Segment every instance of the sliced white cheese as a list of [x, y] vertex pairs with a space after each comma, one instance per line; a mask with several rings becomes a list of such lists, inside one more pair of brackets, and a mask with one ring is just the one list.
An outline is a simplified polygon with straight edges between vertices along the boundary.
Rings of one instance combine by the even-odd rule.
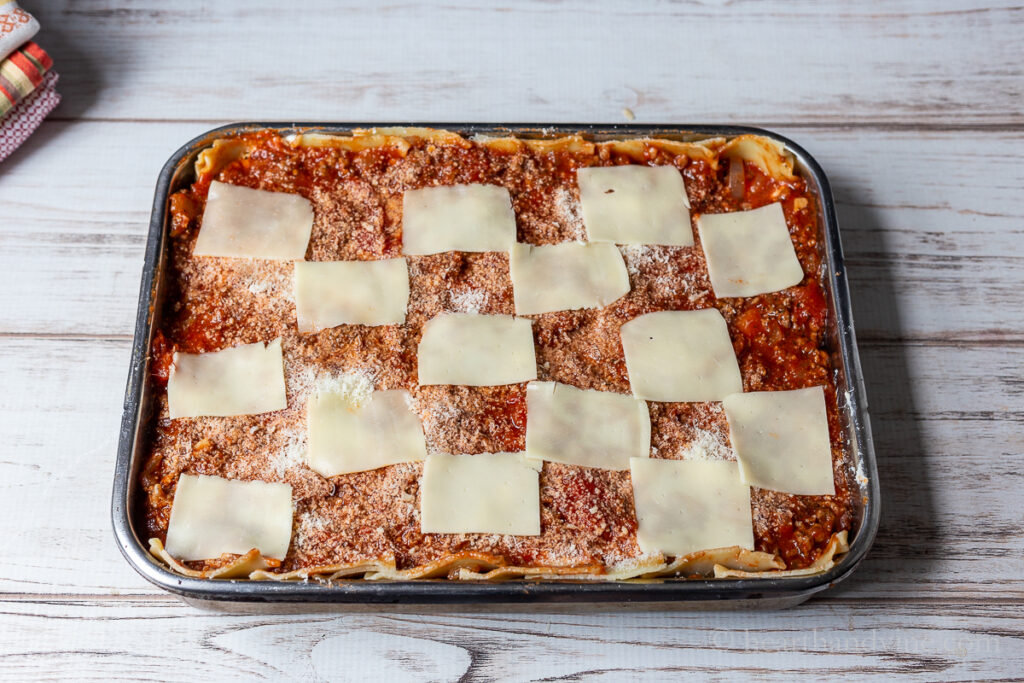
[[307, 408], [308, 450], [307, 456], [310, 467], [324, 477], [330, 477], [345, 473], [365, 471], [403, 462], [423, 460], [426, 456], [425, 440], [420, 419], [411, 410], [411, 395], [405, 390], [373, 391], [368, 401], [356, 406], [345, 396], [331, 392], [319, 393], [309, 398]]
[[266, 344], [259, 342], [201, 354], [175, 353], [167, 391], [170, 418], [205, 416], [232, 416], [254, 414], [280, 410], [287, 408], [281, 338]]
[[730, 429], [730, 438], [738, 460], [743, 479], [748, 485], [799, 495], [831, 495], [835, 494], [831, 446], [823, 386], [797, 390], [738, 393], [724, 398], [723, 406]]
[[507, 251], [516, 241], [516, 222], [508, 190], [502, 186], [477, 184], [429, 187], [406, 191], [403, 196], [403, 213], [402, 224], [403, 254], [422, 255], [454, 251], [476, 252], [491, 251]]
[[742, 482], [736, 462], [635, 458], [630, 461], [634, 501], [638, 523], [637, 536], [638, 546], [646, 553], [660, 553], [679, 557], [696, 551], [738, 546], [750, 550], [755, 549], [749, 487]]
[[606, 306], [630, 291], [629, 276], [620, 251], [612, 244], [591, 244], [568, 242], [549, 246], [534, 246], [518, 243], [510, 250], [510, 270], [516, 313], [520, 315], [538, 314], [555, 311]]
[[616, 470], [628, 470], [631, 457], [648, 457], [650, 450], [650, 416], [647, 403], [627, 395], [591, 390], [583, 390], [564, 384], [552, 382], [531, 382], [527, 387], [527, 414], [526, 453], [528, 458], [578, 465]]
[[423, 533], [480, 533], [534, 536], [540, 534], [539, 472], [521, 453], [494, 453], [471, 455], [432, 454], [426, 458], [421, 483], [421, 525]]
[[182, 474], [178, 481], [172, 506], [166, 540], [166, 551], [175, 558], [184, 561], [214, 559], [226, 553], [245, 554], [256, 547], [267, 558], [282, 559], [287, 555], [292, 529], [292, 487], [287, 484], [223, 479], [215, 476]]
[[284, 260], [303, 260], [310, 237], [314, 218], [312, 203], [297, 194], [260, 190], [213, 181], [210, 186], [199, 233], [193, 252], [194, 256], [210, 256]]
[[742, 390], [742, 379], [725, 320], [716, 308], [693, 311], [663, 311], [640, 316], [622, 325], [621, 336], [632, 392], [636, 397], [656, 401], [696, 402], [721, 400], [725, 396]]
[[447, 385], [490, 386], [517, 383], [536, 379], [536, 365], [531, 320], [504, 315], [482, 315], [455, 313], [444, 313], [433, 318], [424, 325], [422, 337], [418, 349], [418, 377], [420, 385]]
[[409, 295], [409, 282], [408, 267], [404, 257], [371, 261], [305, 262], [295, 263], [294, 290], [299, 333], [309, 333], [344, 324], [369, 325], [397, 325], [405, 322]]
[[577, 172], [582, 216], [590, 242], [610, 242], [620, 244], [646, 244], [690, 246], [694, 243], [689, 214], [689, 203], [682, 174], [673, 166], [655, 166], [625, 165], [621, 166], [580, 168]]
[[749, 211], [702, 215], [696, 220], [713, 290], [717, 297], [745, 297], [782, 290], [800, 283], [804, 275], [789, 234], [781, 204], [775, 203]]

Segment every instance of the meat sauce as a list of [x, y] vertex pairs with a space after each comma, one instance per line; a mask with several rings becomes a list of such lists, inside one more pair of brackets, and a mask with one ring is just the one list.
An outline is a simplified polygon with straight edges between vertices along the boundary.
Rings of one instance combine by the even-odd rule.
[[[411, 296], [407, 325], [377, 329], [346, 326], [303, 337], [295, 334], [288, 265], [266, 265], [248, 291], [259, 292], [269, 286], [278, 299], [250, 295], [234, 284], [242, 267], [219, 258], [221, 271], [190, 257], [211, 180], [299, 194], [313, 201], [317, 217], [306, 259], [383, 258], [401, 255], [401, 192], [426, 185], [479, 182], [505, 185], [512, 193], [520, 241], [547, 244], [583, 237], [574, 174], [582, 166], [638, 163], [603, 146], [592, 152], [497, 151], [474, 143], [413, 142], [411, 149], [379, 148], [356, 151], [294, 147], [271, 132], [248, 135], [249, 153], [171, 197], [170, 286], [160, 328], [153, 335], [150, 369], [153, 387], [163, 397], [174, 351], [197, 353], [284, 335], [286, 358], [334, 370], [359, 362], [377, 364], [376, 388], [408, 388], [420, 404], [429, 448], [452, 452], [515, 451], [524, 449], [526, 421], [525, 385], [483, 388], [418, 387], [415, 380], [415, 351], [422, 324], [440, 311], [451, 310], [459, 292], [472, 292], [479, 313], [514, 313], [506, 257], [500, 254], [447, 254], [410, 258]], [[624, 248], [633, 291], [606, 308], [533, 315], [539, 379], [561, 381], [581, 387], [628, 393], [630, 387], [617, 331], [623, 322], [652, 311], [717, 307], [726, 319], [747, 392], [825, 385], [834, 464], [836, 496], [796, 496], [753, 488], [752, 509], [757, 550], [778, 554], [789, 568], [807, 567], [819, 556], [832, 534], [853, 526], [853, 477], [837, 408], [836, 379], [827, 338], [828, 309], [823, 289], [816, 205], [803, 179], [774, 179], [753, 163], [722, 160], [717, 167], [648, 145], [644, 162], [676, 165], [685, 177], [693, 214], [750, 209], [780, 201], [806, 278], [796, 288], [738, 300], [713, 297], [697, 233], [695, 248], [648, 248], [636, 257]], [[299, 413], [290, 390], [288, 415], [238, 417], [238, 424], [154, 418], [148, 460], [141, 476], [147, 495], [142, 508], [151, 536], [165, 538], [174, 485], [182, 471], [291, 482], [301, 512], [283, 570], [374, 555], [394, 555], [400, 567], [420, 564], [466, 549], [489, 553], [513, 564], [608, 564], [638, 555], [629, 474], [546, 463], [541, 478], [543, 536], [507, 540], [483, 535], [422, 535], [413, 509], [418, 503], [418, 463], [325, 480], [305, 469], [280, 470], [278, 428]], [[652, 437], [660, 457], [675, 457], [688, 439], [687, 404], [652, 404]], [[723, 418], [709, 408], [707, 422], [728, 442]]]

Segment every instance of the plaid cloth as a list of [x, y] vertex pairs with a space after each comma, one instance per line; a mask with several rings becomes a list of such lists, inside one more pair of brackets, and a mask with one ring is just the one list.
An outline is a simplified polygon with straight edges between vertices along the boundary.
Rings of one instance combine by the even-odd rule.
[[32, 15], [20, 8], [14, 0], [0, 0], [0, 59], [4, 59], [18, 48], [30, 40], [40, 29], [39, 23]]
[[33, 42], [28, 42], [0, 63], [0, 120], [37, 87], [41, 84], [46, 73], [52, 66], [52, 61], [48, 54]]
[[57, 72], [49, 71], [42, 82], [29, 96], [22, 100], [10, 115], [0, 120], [0, 163], [4, 160], [32, 134], [48, 114], [57, 106], [61, 98], [54, 88], [59, 78]]

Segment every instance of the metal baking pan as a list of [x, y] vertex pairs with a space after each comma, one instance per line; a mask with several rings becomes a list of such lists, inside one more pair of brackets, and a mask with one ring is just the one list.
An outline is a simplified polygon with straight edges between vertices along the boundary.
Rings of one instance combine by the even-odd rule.
[[660, 579], [611, 582], [589, 581], [517, 580], [493, 583], [445, 580], [386, 581], [338, 580], [331, 583], [253, 581], [245, 579], [195, 579], [172, 573], [149, 554], [134, 513], [141, 493], [138, 487], [146, 425], [150, 417], [149, 354], [152, 334], [160, 313], [171, 194], [193, 181], [196, 156], [216, 139], [268, 128], [282, 133], [309, 132], [348, 134], [355, 128], [372, 128], [374, 123], [264, 123], [254, 122], [218, 127], [190, 141], [172, 155], [159, 174], [151, 216], [117, 456], [112, 499], [112, 523], [119, 548], [132, 567], [153, 584], [200, 604], [243, 601], [260, 602], [377, 603], [669, 602], [692, 609], [793, 606], [847, 578], [866, 555], [879, 525], [879, 487], [861, 368], [856, 344], [842, 250], [831, 189], [821, 167], [806, 151], [788, 139], [762, 129], [735, 126], [623, 125], [504, 125], [417, 123], [403, 125], [447, 129], [469, 136], [478, 134], [554, 137], [578, 132], [593, 140], [645, 137], [686, 140], [751, 133], [778, 140], [794, 156], [796, 171], [806, 180], [818, 200], [825, 268], [824, 281], [832, 319], [830, 345], [838, 375], [840, 410], [861, 487], [861, 499], [849, 551], [826, 573], [803, 577], [729, 580]]

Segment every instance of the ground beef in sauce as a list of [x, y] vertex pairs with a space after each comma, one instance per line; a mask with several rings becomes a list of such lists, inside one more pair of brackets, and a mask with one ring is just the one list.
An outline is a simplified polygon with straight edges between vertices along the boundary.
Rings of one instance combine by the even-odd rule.
[[[475, 143], [441, 144], [415, 139], [405, 155], [390, 147], [361, 150], [294, 147], [270, 132], [248, 135], [249, 154], [172, 196], [167, 298], [151, 350], [151, 383], [158, 395], [141, 479], [146, 493], [140, 510], [150, 536], [164, 539], [175, 485], [181, 472], [286, 482], [293, 486], [296, 508], [292, 544], [281, 571], [394, 556], [399, 568], [418, 566], [463, 549], [491, 553], [514, 565], [610, 566], [639, 556], [629, 473], [546, 463], [541, 474], [542, 535], [538, 537], [421, 534], [418, 521], [420, 463], [410, 463], [325, 479], [303, 465], [305, 397], [321, 374], [352, 375], [380, 389], [405, 388], [413, 393], [430, 451], [472, 453], [522, 450], [525, 442], [525, 384], [496, 387], [417, 387], [416, 349], [423, 323], [440, 312], [513, 313], [507, 255], [454, 253], [409, 257], [412, 294], [405, 326], [342, 326], [311, 335], [296, 334], [290, 263], [191, 257], [210, 180], [300, 194], [314, 203], [315, 219], [307, 260], [376, 259], [400, 256], [402, 191], [427, 185], [478, 182], [500, 184], [511, 190], [521, 242], [550, 244], [584, 237], [574, 171], [581, 166], [636, 163], [601, 146], [595, 151], [497, 151]], [[821, 286], [817, 218], [804, 181], [773, 179], [752, 162], [743, 163], [744, 192], [729, 183], [729, 161], [712, 166], [648, 145], [645, 163], [677, 165], [685, 177], [693, 214], [749, 209], [780, 200], [806, 277], [800, 285], [781, 292], [744, 299], [714, 299], [697, 233], [695, 247], [620, 247], [630, 274], [631, 292], [606, 308], [544, 314], [533, 317], [539, 378], [605, 391], [630, 391], [618, 330], [625, 321], [652, 311], [718, 307], [726, 318], [747, 391], [826, 385], [836, 485], [836, 496], [795, 496], [754, 488], [752, 508], [757, 549], [778, 554], [789, 568], [806, 567], [816, 559], [833, 533], [852, 527], [854, 485], [837, 409], [835, 377], [826, 340], [827, 307]], [[173, 351], [203, 352], [282, 336], [289, 406], [271, 415], [168, 420], [165, 388]], [[652, 403], [652, 458], [682, 458], [697, 444], [711, 457], [733, 458], [720, 404]], [[190, 565], [212, 567], [225, 559]]]

